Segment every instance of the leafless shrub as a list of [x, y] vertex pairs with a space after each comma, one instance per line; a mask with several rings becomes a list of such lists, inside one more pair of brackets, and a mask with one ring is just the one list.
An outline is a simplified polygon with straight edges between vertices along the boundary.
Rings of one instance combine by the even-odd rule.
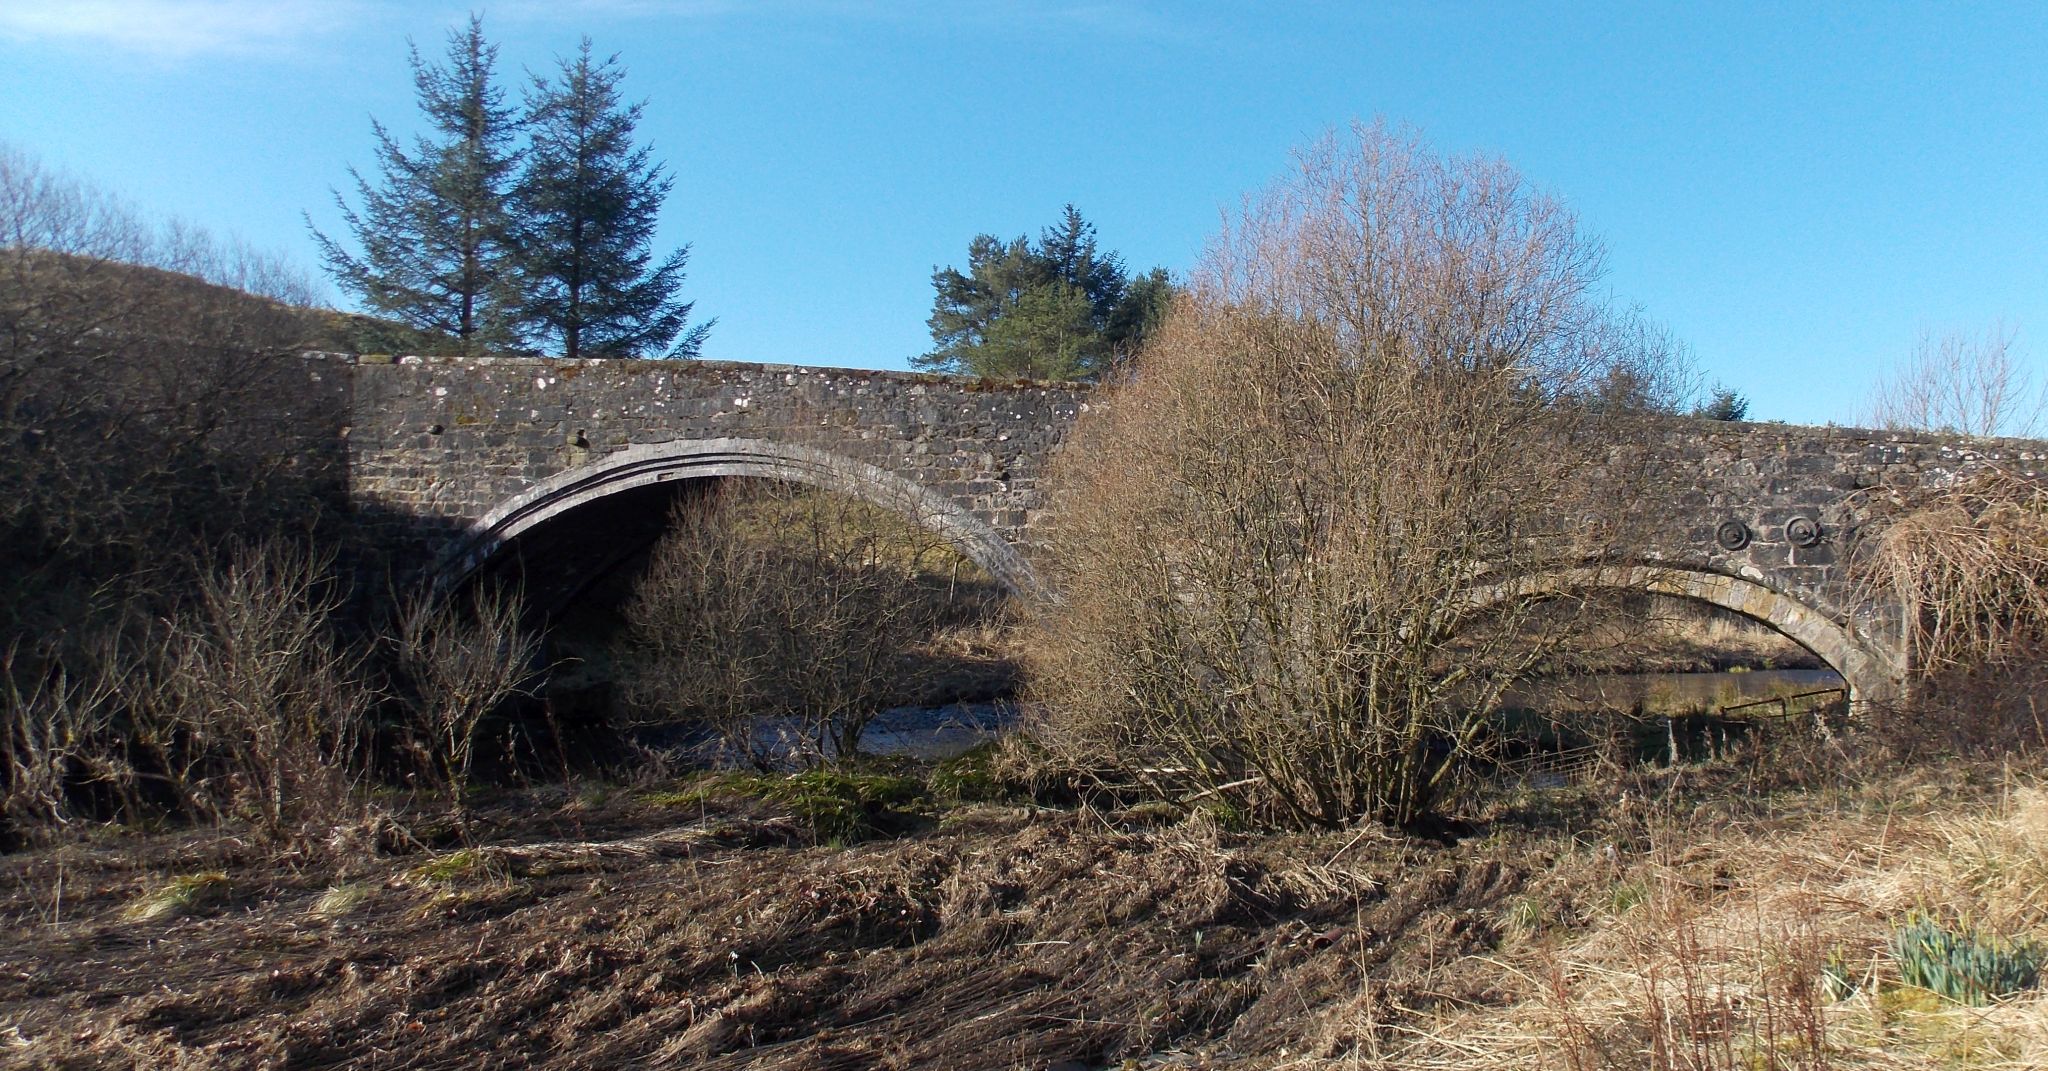
[[913, 697], [926, 666], [910, 654], [945, 620], [958, 555], [935, 534], [849, 497], [784, 484], [745, 482], [722, 486], [710, 502], [683, 503], [626, 610], [627, 636], [620, 658], [632, 702], [645, 720], [670, 721], [693, 715], [718, 731], [736, 753], [766, 764], [768, 747], [755, 733], [763, 719], [786, 719], [795, 726], [800, 754], [811, 763], [855, 755], [865, 726], [887, 705]]
[[29, 834], [67, 825], [74, 819], [73, 793], [81, 781], [106, 781], [125, 789], [132, 786], [132, 770], [108, 749], [118, 723], [118, 686], [107, 660], [91, 666], [82, 680], [61, 665], [24, 665], [18, 645], [0, 655], [0, 776], [0, 823]]
[[1961, 331], [1922, 335], [1911, 355], [1889, 372], [1873, 392], [1868, 415], [1872, 424], [1886, 429], [1939, 431], [1953, 434], [2027, 436], [2037, 434], [2044, 411], [2048, 411], [2048, 393], [2015, 353], [2016, 331], [1999, 324], [1976, 336]]
[[[229, 741], [209, 728], [217, 712], [172, 711], [179, 691], [221, 700], [195, 683], [252, 669], [223, 663], [235, 637], [285, 622], [234, 621], [227, 603], [236, 593], [195, 585], [197, 576], [249, 575], [247, 562], [222, 558], [220, 548], [244, 533], [308, 529], [320, 523], [340, 473], [334, 449], [307, 439], [303, 373], [293, 352], [305, 334], [311, 283], [283, 262], [181, 224], [155, 225], [115, 197], [0, 145], [0, 444], [0, 642], [22, 652], [4, 667], [10, 724], [18, 736], [59, 716], [93, 731], [72, 740], [69, 778], [132, 809], [138, 792], [172, 808], [218, 803], [233, 764], [221, 756]], [[191, 799], [163, 800], [164, 786], [187, 761], [204, 784]], [[121, 681], [119, 697], [79, 706], [99, 690], [87, 681]], [[195, 639], [202, 627], [219, 630], [224, 648], [208, 652]], [[148, 768], [148, 739], [161, 743], [168, 772]], [[282, 789], [272, 784], [266, 809], [275, 819]]]
[[483, 720], [519, 693], [536, 672], [541, 638], [523, 627], [519, 599], [511, 593], [477, 586], [463, 599], [428, 593], [403, 606], [390, 641], [395, 668], [406, 683], [405, 694], [415, 729], [426, 738], [428, 753], [453, 805], [460, 811], [472, 770], [479, 728]]
[[[1496, 161], [1440, 159], [1407, 133], [1359, 125], [1303, 151], [1288, 176], [1253, 200], [1214, 244], [1135, 378], [1082, 423], [1059, 465], [1052, 585], [1064, 596], [1038, 623], [1036, 689], [1052, 710], [1047, 736], [1083, 765], [1112, 761], [1161, 792], [1212, 796], [1292, 822], [1336, 826], [1363, 815], [1403, 824], [1427, 812], [1449, 784], [1503, 689], [1546, 655], [1544, 633], [1530, 643], [1519, 623], [1533, 610], [1516, 578], [1560, 564], [1603, 563], [1632, 506], [1634, 463], [1607, 425], [1662, 397], [1656, 335], [1618, 321], [1589, 294], [1602, 258], [1566, 208]], [[1569, 592], [1556, 591], [1552, 607], [1580, 605]]]
[[279, 541], [236, 548], [224, 564], [200, 570], [192, 604], [165, 622], [151, 671], [134, 679], [127, 699], [137, 740], [189, 812], [218, 819], [239, 815], [272, 834], [289, 833], [295, 824], [340, 818], [366, 771], [366, 734], [379, 692], [368, 684], [364, 655], [336, 638], [334, 616], [339, 603], [326, 558]]

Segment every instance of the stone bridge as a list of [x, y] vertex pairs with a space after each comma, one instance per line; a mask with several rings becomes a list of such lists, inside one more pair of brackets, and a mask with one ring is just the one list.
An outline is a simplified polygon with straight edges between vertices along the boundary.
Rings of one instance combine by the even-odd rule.
[[[845, 492], [905, 513], [948, 537], [959, 549], [1015, 591], [1037, 590], [1031, 559], [1050, 522], [1040, 493], [1047, 462], [1071, 424], [1089, 407], [1090, 388], [1079, 384], [997, 383], [962, 377], [715, 362], [328, 357], [322, 374], [345, 405], [349, 497], [354, 509], [402, 559], [434, 562], [444, 583], [492, 568], [521, 568], [533, 592], [536, 565], [556, 570], [541, 586], [560, 598], [648, 547], [662, 530], [671, 503], [708, 479], [733, 476], [791, 480]], [[1619, 586], [1696, 599], [1769, 623], [1838, 670], [1859, 698], [1879, 698], [1901, 687], [1907, 668], [1894, 608], [1873, 603], [1844, 567], [1872, 489], [1939, 484], [1989, 462], [2032, 471], [2048, 456], [2048, 446], [2030, 442], [1911, 436], [1862, 430], [1672, 419], [1651, 425], [1660, 492], [1632, 566], [1530, 579], [1538, 587]]]

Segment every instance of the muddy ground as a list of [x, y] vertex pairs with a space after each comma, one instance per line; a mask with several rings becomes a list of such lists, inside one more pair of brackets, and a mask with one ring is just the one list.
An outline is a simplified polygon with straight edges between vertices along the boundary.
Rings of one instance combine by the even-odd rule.
[[284, 852], [223, 833], [118, 834], [0, 858], [0, 1065], [24, 1067], [507, 1068], [888, 1068], [1265, 1067], [1357, 1053], [1360, 1043], [1446, 1011], [1512, 1000], [1491, 952], [1536, 904], [1546, 925], [1570, 929], [1596, 910], [1658, 817], [1629, 801], [1664, 790], [1670, 813], [1696, 814], [1694, 802], [1652, 785], [1617, 783], [1498, 804], [1453, 844], [1367, 828], [1312, 835], [1234, 834], [1208, 816], [1011, 804], [911, 805], [890, 814], [890, 834], [848, 845], [826, 841], [786, 806], [740, 793], [544, 787], [483, 806], [467, 849], [409, 846], [386, 829], [357, 842]]

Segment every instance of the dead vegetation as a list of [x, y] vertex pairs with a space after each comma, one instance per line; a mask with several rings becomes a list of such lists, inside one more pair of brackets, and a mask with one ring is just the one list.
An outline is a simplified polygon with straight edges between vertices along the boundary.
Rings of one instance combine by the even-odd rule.
[[377, 823], [378, 792], [399, 783], [440, 790], [459, 816], [485, 718], [500, 711], [535, 671], [536, 639], [521, 626], [515, 598], [483, 592], [415, 603], [385, 633], [348, 628], [342, 612], [344, 589], [329, 558], [282, 540], [230, 547], [218, 563], [193, 563], [189, 593], [159, 595], [170, 607], [160, 620], [117, 621], [82, 665], [94, 675], [77, 681], [65, 663], [0, 661], [10, 676], [0, 700], [0, 833], [18, 845], [175, 821], [234, 828], [267, 842], [309, 845], [346, 842]]
[[[423, 756], [462, 752], [461, 732], [429, 731], [418, 720], [446, 705], [401, 703], [373, 657], [376, 625], [349, 611], [351, 568], [371, 561], [345, 533], [339, 429], [323, 423], [319, 371], [300, 356], [347, 333], [347, 317], [311, 308], [312, 285], [279, 260], [177, 223], [151, 223], [118, 199], [0, 145], [0, 442], [0, 691], [0, 848], [74, 834], [94, 822], [198, 821], [241, 826], [262, 837], [324, 837], [362, 817], [362, 787], [389, 737], [426, 737]], [[457, 652], [441, 643], [428, 660], [450, 665]], [[486, 696], [468, 698], [468, 719]]]
[[1946, 485], [1875, 493], [1866, 545], [1855, 566], [1874, 598], [1896, 607], [1916, 684], [1910, 697], [1873, 712], [1879, 733], [1902, 759], [1916, 759], [1932, 755], [2037, 755], [2048, 748], [2048, 713], [2042, 710], [2044, 652], [2048, 644], [2048, 490], [2039, 479], [1997, 466], [1983, 466]]
[[[646, 723], [697, 722], [718, 732], [732, 755], [763, 768], [792, 759], [807, 766], [856, 755], [868, 724], [888, 706], [926, 701], [943, 671], [961, 661], [933, 648], [948, 643], [972, 659], [980, 630], [995, 618], [999, 593], [990, 579], [936, 534], [916, 522], [846, 495], [790, 484], [729, 480], [704, 500], [682, 502], [622, 614], [627, 624], [613, 657], [636, 718]], [[763, 737], [761, 724], [779, 720], [793, 727], [793, 740]]]
[[2039, 991], [1971, 1010], [1902, 984], [1886, 942], [1916, 911], [2016, 939], [2048, 928], [2048, 793], [2027, 777], [1954, 766], [1851, 788], [1751, 781], [1733, 765], [1633, 773], [1600, 790], [1563, 790], [1497, 799], [1455, 846], [1360, 829], [1283, 835], [1232, 832], [1202, 814], [1051, 809], [1020, 802], [936, 806], [920, 831], [843, 848], [823, 844], [787, 810], [754, 794], [575, 793], [549, 789], [475, 802], [490, 842], [442, 854], [285, 858], [215, 834], [68, 844], [1, 860], [0, 1061], [33, 1067], [384, 1066], [1043, 1068], [1058, 1066], [1489, 1068], [2023, 1068], [2048, 1057]]
[[[2029, 763], [2048, 742], [2039, 712], [2044, 505], [2038, 487], [1994, 473], [1903, 506], [1876, 546], [1876, 577], [1911, 609], [1933, 676], [1913, 709], [1804, 749], [1743, 740], [1699, 766], [1643, 767], [1622, 748], [1599, 754], [1597, 784], [1451, 789], [1491, 703], [1550, 655], [1583, 606], [1481, 606], [1492, 569], [1603, 557], [1598, 525], [1530, 556], [1528, 534], [1592, 508], [1563, 494], [1585, 464], [1621, 465], [1597, 431], [1613, 413], [1656, 402], [1655, 341], [1579, 302], [1595, 257], [1560, 209], [1493, 164], [1442, 166], [1382, 131], [1361, 131], [1361, 158], [1326, 147], [1224, 247], [1207, 284], [1091, 444], [1119, 459], [1079, 478], [1059, 564], [1069, 599], [1037, 632], [1055, 731], [998, 763], [697, 777], [680, 784], [562, 785], [516, 791], [471, 785], [482, 725], [534, 668], [535, 648], [509, 598], [415, 602], [380, 639], [340, 627], [337, 578], [289, 541], [161, 556], [152, 541], [193, 515], [163, 504], [219, 474], [210, 422], [260, 336], [208, 335], [222, 359], [65, 408], [111, 336], [69, 320], [68, 350], [0, 352], [26, 389], [0, 411], [34, 456], [0, 475], [70, 496], [0, 517], [22, 592], [59, 563], [82, 577], [180, 578], [168, 589], [58, 584], [8, 608], [0, 814], [24, 849], [0, 857], [0, 1064], [40, 1067], [1255, 1067], [1760, 1069], [2043, 1066], [2048, 1003], [2030, 987], [1966, 1008], [1909, 981], [1896, 950], [1908, 925], [2029, 950], [2048, 933], [2048, 796], [2036, 772], [1957, 761], [1983, 748]], [[645, 708], [709, 719], [750, 754], [758, 718], [795, 718], [812, 761], [853, 756], [871, 712], [929, 685], [907, 655], [990, 644], [936, 540], [875, 534], [857, 503], [755, 490], [685, 516], [634, 613]], [[190, 445], [133, 489], [92, 465], [154, 442]], [[78, 475], [36, 445], [49, 430], [107, 434]], [[7, 252], [16, 278], [104, 266]], [[287, 499], [264, 499], [204, 520], [245, 527]], [[1392, 830], [1430, 808], [1450, 812], [1428, 840]], [[87, 509], [100, 493], [139, 520], [126, 528]], [[447, 792], [455, 820], [430, 801], [396, 784]], [[1374, 247], [1381, 230], [1437, 240]]]
[[1360, 124], [1314, 143], [1218, 237], [1131, 381], [1092, 407], [1056, 468], [1059, 523], [1048, 557], [1055, 591], [1038, 625], [1036, 688], [1049, 710], [1045, 734], [1084, 767], [1106, 764], [1153, 783], [1162, 797], [1217, 796], [1265, 820], [1338, 828], [1361, 816], [1401, 825], [1426, 817], [1447, 792], [1502, 691], [1554, 653], [1594, 604], [1576, 591], [1550, 593], [1542, 630], [1523, 628], [1539, 601], [1498, 595], [1521, 576], [1614, 563], [1641, 476], [1610, 422], [1665, 403], [1675, 353], [1663, 336], [1592, 298], [1601, 252], [1565, 207], [1496, 160], [1440, 158], [1410, 133]]
[[1924, 672], [1933, 673], [2013, 662], [2031, 651], [2043, 640], [2042, 623], [2048, 620], [2048, 489], [2039, 481], [1999, 467], [1984, 467], [1947, 486], [1891, 493], [1871, 503], [1876, 520], [1874, 545], [1859, 562], [1867, 583], [1902, 609], [1914, 663]]

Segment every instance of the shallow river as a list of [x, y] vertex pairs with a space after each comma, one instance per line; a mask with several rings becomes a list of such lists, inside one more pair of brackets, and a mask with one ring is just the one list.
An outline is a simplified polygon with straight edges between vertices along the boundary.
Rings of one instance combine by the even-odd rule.
[[[1723, 672], [1615, 674], [1534, 683], [1510, 692], [1503, 705], [1540, 710], [1564, 708], [1581, 709], [1594, 705], [1642, 708], [1649, 713], [1680, 713], [1771, 696], [1842, 687], [1842, 678], [1830, 670], [1760, 670]], [[870, 724], [862, 740], [862, 750], [871, 754], [936, 760], [955, 756], [991, 739], [1018, 723], [1019, 707], [1015, 701], [999, 700], [932, 707], [904, 707], [886, 711]], [[767, 749], [786, 726], [764, 722], [756, 733], [757, 746]]]
[[1639, 705], [1647, 713], [1687, 713], [1710, 707], [1722, 707], [1760, 698], [1843, 687], [1843, 679], [1832, 670], [1798, 669], [1679, 673], [1611, 674], [1533, 683], [1513, 690], [1504, 697], [1504, 706], [1534, 709], [1581, 709], [1592, 706], [1631, 708]]

